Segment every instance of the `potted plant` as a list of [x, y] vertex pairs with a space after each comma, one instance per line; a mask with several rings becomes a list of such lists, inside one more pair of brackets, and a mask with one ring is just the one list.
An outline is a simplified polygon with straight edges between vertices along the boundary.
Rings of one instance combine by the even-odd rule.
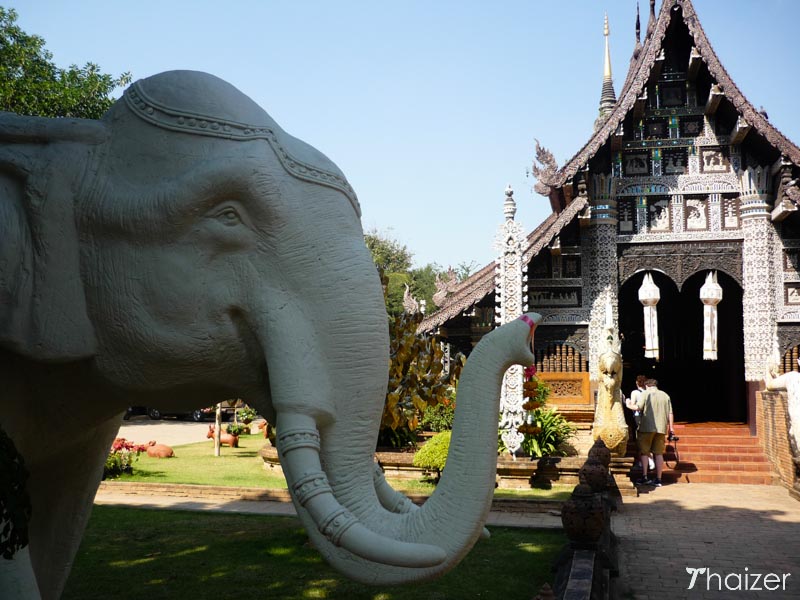
[[234, 436], [239, 436], [246, 433], [249, 434], [249, 426], [243, 424], [237, 423], [229, 423], [226, 427], [226, 431], [230, 434]]
[[252, 408], [248, 406], [243, 407], [245, 408], [241, 408], [236, 411], [236, 417], [238, 422], [248, 425], [257, 417], [257, 412]]

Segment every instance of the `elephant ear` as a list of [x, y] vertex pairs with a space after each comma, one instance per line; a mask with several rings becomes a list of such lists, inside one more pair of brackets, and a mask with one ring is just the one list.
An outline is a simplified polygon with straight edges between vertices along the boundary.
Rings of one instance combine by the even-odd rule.
[[89, 357], [94, 353], [96, 342], [92, 325], [88, 316], [80, 269], [79, 243], [75, 215], [75, 204], [82, 181], [91, 168], [93, 151], [108, 138], [106, 127], [98, 121], [25, 117], [9, 113], [0, 113], [0, 347], [38, 361], [65, 362]]

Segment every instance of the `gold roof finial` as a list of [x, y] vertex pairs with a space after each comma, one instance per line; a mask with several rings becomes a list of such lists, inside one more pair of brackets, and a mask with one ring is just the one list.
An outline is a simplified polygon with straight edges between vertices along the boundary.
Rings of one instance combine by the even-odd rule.
[[612, 80], [612, 75], [610, 54], [609, 41], [609, 34], [610, 32], [607, 13], [605, 14], [604, 25], [605, 49], [604, 78], [605, 79]]
[[605, 14], [604, 21], [605, 53], [603, 82], [599, 110], [599, 116], [595, 123], [595, 130], [601, 125], [603, 121], [612, 111], [616, 102], [616, 97], [613, 85], [609, 40], [610, 31], [607, 14]]

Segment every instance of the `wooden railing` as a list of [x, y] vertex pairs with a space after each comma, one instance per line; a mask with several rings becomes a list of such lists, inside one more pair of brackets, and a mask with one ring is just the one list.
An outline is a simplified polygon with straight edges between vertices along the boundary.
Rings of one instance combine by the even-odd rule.
[[593, 410], [590, 389], [590, 384], [588, 362], [577, 349], [564, 343], [551, 343], [544, 347], [537, 349], [535, 353], [536, 358], [537, 376], [544, 381], [552, 388], [548, 403], [559, 408], [563, 412], [570, 409], [587, 410]]
[[588, 361], [582, 356], [580, 352], [573, 347], [563, 343], [551, 343], [546, 346], [535, 351], [537, 371], [541, 373], [548, 372], [567, 372], [571, 373], [580, 372], [588, 372]]
[[798, 359], [800, 359], [800, 346], [794, 346], [787, 351], [783, 356], [781, 361], [780, 370], [781, 374], [793, 371], [798, 369]]

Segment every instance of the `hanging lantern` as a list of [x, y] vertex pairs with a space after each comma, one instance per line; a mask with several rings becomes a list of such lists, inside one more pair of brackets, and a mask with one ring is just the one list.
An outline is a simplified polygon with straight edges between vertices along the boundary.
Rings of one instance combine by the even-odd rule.
[[638, 292], [639, 298], [644, 308], [645, 358], [650, 358], [659, 359], [659, 345], [657, 315], [656, 306], [660, 299], [660, 290], [654, 282], [651, 274], [647, 273]]
[[717, 280], [717, 273], [714, 271], [708, 273], [706, 280], [700, 291], [700, 298], [704, 306], [704, 323], [703, 356], [703, 360], [717, 360], [717, 341], [718, 323], [717, 304], [722, 300], [722, 289]]

